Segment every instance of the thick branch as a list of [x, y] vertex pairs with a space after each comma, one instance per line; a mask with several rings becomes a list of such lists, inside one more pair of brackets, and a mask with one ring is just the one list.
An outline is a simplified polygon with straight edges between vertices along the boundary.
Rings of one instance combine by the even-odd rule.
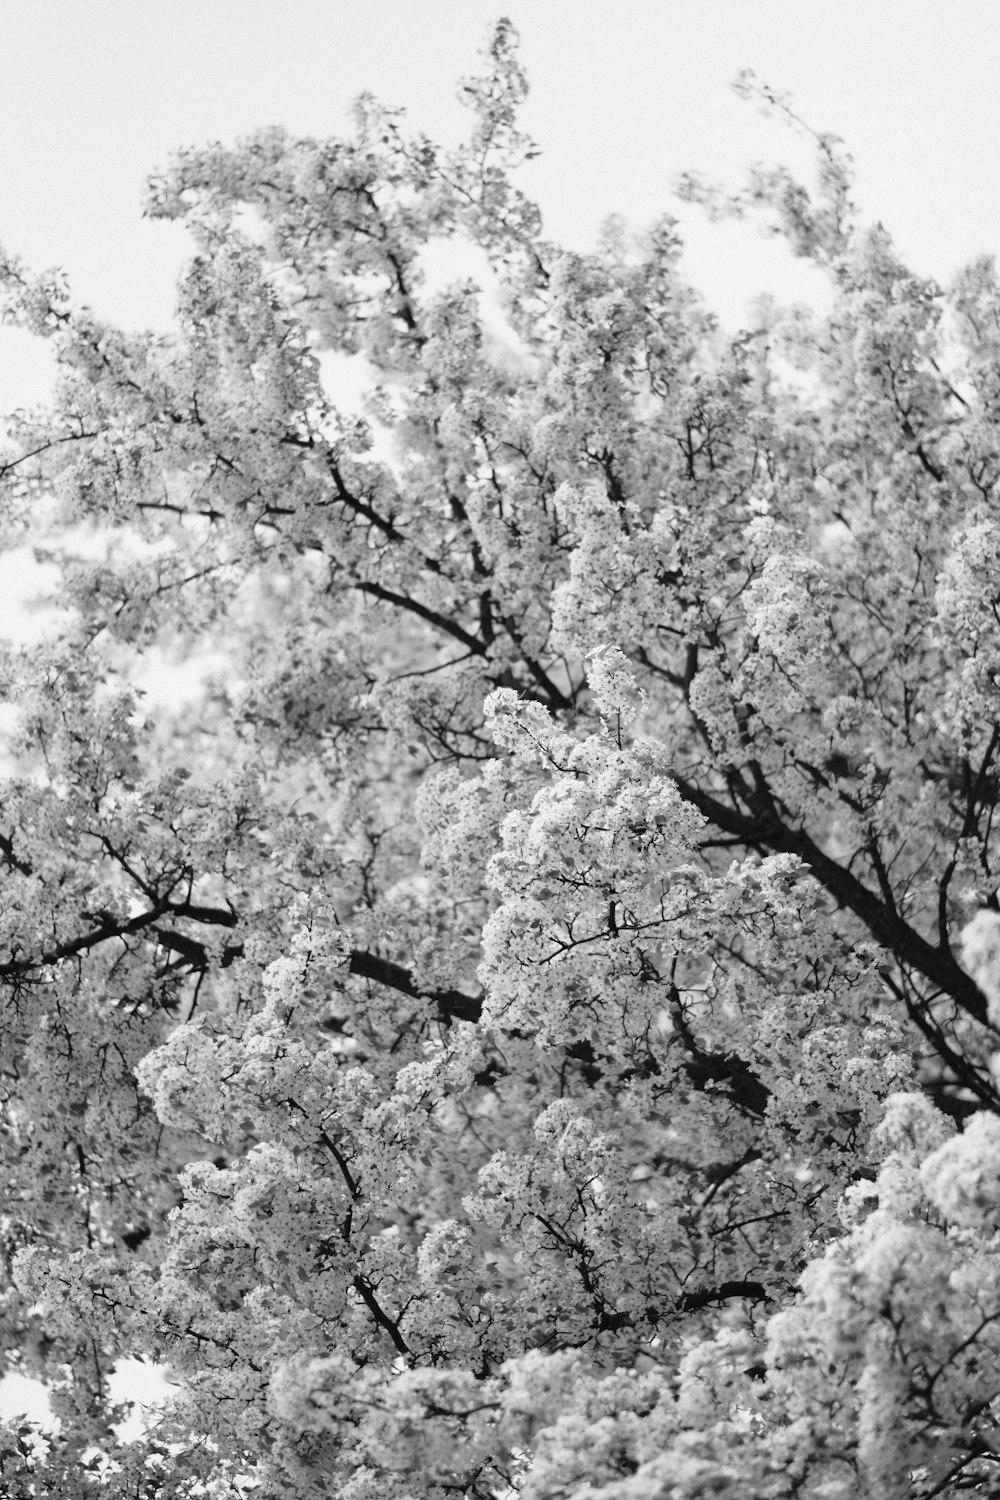
[[755, 1302], [765, 1301], [769, 1300], [766, 1290], [760, 1282], [748, 1280], [741, 1281], [727, 1281], [718, 1286], [683, 1294], [677, 1304], [678, 1310], [685, 1312], [697, 1311], [717, 1303], [742, 1298]]
[[395, 1348], [400, 1354], [408, 1356], [410, 1351], [401, 1334], [397, 1324], [387, 1315], [378, 1302], [370, 1283], [359, 1273], [353, 1279], [353, 1285], [369, 1310], [376, 1323], [387, 1332]]
[[789, 828], [777, 818], [757, 818], [728, 806], [682, 777], [676, 777], [675, 782], [683, 798], [706, 816], [722, 832], [733, 835], [749, 847], [767, 847], [775, 852], [796, 854], [822, 887], [840, 904], [858, 916], [878, 943], [951, 997], [964, 1011], [982, 1024], [989, 1024], [985, 995], [948, 952], [934, 946], [855, 876], [822, 851], [805, 831]]
[[482, 1005], [481, 997], [469, 995], [454, 989], [425, 991], [416, 986], [410, 971], [401, 965], [361, 950], [356, 950], [351, 954], [348, 966], [349, 972], [374, 981], [413, 998], [430, 1000], [435, 1003], [443, 1019], [449, 1022], [453, 1020], [478, 1021]]
[[672, 982], [670, 988], [671, 1016], [675, 1030], [687, 1054], [683, 1064], [686, 1072], [697, 1089], [701, 1090], [710, 1082], [724, 1082], [730, 1085], [734, 1102], [748, 1112], [758, 1117], [763, 1117], [772, 1092], [737, 1055], [706, 1051], [699, 1044], [688, 1024], [677, 988]]
[[392, 591], [373, 581], [366, 580], [357, 582], [354, 586], [361, 592], [417, 616], [462, 643], [475, 656], [485, 656], [488, 650], [483, 643], [446, 616], [405, 595]]

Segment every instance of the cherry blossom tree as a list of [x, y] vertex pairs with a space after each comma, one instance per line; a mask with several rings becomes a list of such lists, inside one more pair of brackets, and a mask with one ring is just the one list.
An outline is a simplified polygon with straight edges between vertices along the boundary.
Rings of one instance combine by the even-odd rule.
[[[944, 289], [904, 267], [884, 230], [860, 222], [840, 142], [818, 135], [816, 187], [761, 169], [736, 196], [687, 178], [682, 191], [712, 212], [755, 217], [827, 276], [828, 312], [760, 303], [750, 328], [729, 337], [680, 275], [677, 225], [666, 216], [638, 236], [611, 221], [592, 255], [550, 242], [517, 174], [535, 148], [517, 124], [526, 86], [511, 25], [501, 20], [462, 95], [472, 111], [469, 143], [447, 152], [366, 96], [348, 138], [321, 142], [267, 130], [235, 146], [183, 152], [149, 186], [148, 213], [183, 221], [194, 241], [170, 338], [125, 333], [74, 305], [62, 280], [2, 257], [5, 317], [49, 340], [60, 374], [50, 407], [15, 413], [2, 459], [4, 546], [31, 544], [59, 569], [60, 624], [43, 646], [2, 651], [6, 737], [0, 789], [3, 1367], [45, 1380], [58, 1425], [0, 1431], [6, 1495], [433, 1497], [635, 1500], [993, 1494], [1000, 1483], [1000, 845], [994, 819], [1000, 773], [1000, 284], [985, 258]], [[135, 1441], [120, 1442], [108, 1375], [125, 1354], [167, 1367], [177, 1390]], [[428, 287], [427, 252], [449, 238], [466, 248], [480, 280]], [[165, 659], [186, 664], [193, 693], [173, 711], [150, 703], [149, 672]], [[353, 367], [367, 414], [337, 409], [325, 372]], [[745, 75], [739, 90], [803, 130], [788, 102]]]

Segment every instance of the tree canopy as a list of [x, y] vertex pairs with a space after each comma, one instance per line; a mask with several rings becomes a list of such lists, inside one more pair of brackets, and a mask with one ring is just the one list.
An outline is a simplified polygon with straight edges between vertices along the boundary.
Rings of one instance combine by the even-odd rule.
[[[0, 1429], [4, 1495], [392, 1500], [599, 1500], [984, 1496], [1000, 1486], [1000, 837], [1000, 284], [984, 257], [945, 290], [903, 266], [885, 230], [860, 222], [841, 143], [818, 134], [816, 186], [759, 168], [736, 197], [686, 181], [708, 210], [756, 216], [827, 276], [828, 312], [761, 302], [750, 328], [728, 336], [682, 277], [671, 217], [635, 235], [611, 220], [592, 254], [550, 242], [517, 174], [535, 148], [517, 124], [526, 86], [511, 25], [500, 21], [463, 96], [473, 116], [468, 144], [445, 151], [366, 96], [347, 139], [315, 141], [268, 129], [237, 145], [185, 151], [149, 186], [148, 213], [184, 221], [194, 241], [170, 337], [124, 332], [74, 304], [61, 278], [0, 261], [5, 317], [49, 340], [60, 372], [50, 407], [14, 414], [1, 460], [4, 547], [32, 543], [59, 571], [60, 626], [40, 645], [1, 652], [5, 734], [0, 799], [0, 1113], [3, 1367], [45, 1380], [59, 1425]], [[177, 1392], [136, 1441], [119, 1443], [107, 1377], [123, 1354], [165, 1365]], [[452, 237], [481, 257], [482, 279], [427, 288], [427, 250]], [[198, 691], [177, 708], [154, 705], [142, 686], [163, 659], [185, 662]], [[365, 419], [332, 403], [323, 370], [350, 360], [367, 391]], [[801, 129], [788, 103], [744, 76], [739, 87]]]

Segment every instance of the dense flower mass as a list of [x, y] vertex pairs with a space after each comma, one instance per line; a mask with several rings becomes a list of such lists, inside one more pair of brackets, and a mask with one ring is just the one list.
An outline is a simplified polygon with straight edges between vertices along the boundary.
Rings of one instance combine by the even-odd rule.
[[[857, 221], [844, 152], [820, 135], [818, 189], [762, 169], [729, 201], [690, 178], [684, 190], [716, 212], [758, 213], [829, 278], [828, 313], [765, 305], [737, 338], [726, 335], [681, 277], [671, 219], [632, 238], [614, 222], [589, 256], [552, 244], [517, 175], [533, 146], [517, 125], [525, 84], [512, 27], [501, 21], [462, 96], [473, 112], [470, 143], [446, 152], [364, 97], [349, 138], [321, 142], [267, 130], [233, 147], [185, 151], [149, 186], [149, 213], [183, 221], [194, 242], [170, 338], [126, 333], [75, 307], [61, 281], [0, 259], [5, 316], [51, 341], [60, 376], [50, 408], [16, 413], [0, 460], [5, 546], [35, 544], [60, 571], [60, 623], [44, 645], [0, 654], [6, 742], [0, 785], [1, 1368], [44, 1380], [58, 1425], [0, 1428], [0, 1490], [13, 1497], [258, 1496], [353, 1500], [704, 1500], [887, 1500], [1000, 1491], [1000, 372], [1000, 287], [991, 261], [976, 261], [947, 292], [907, 271], [885, 233]], [[175, 1395], [126, 1443], [107, 1381], [123, 1355], [168, 1369]], [[449, 236], [477, 253], [483, 281], [428, 287], [426, 248]], [[146, 691], [163, 658], [186, 665], [191, 697], [169, 710]], [[324, 376], [332, 359], [356, 365], [365, 415], [335, 407]]]

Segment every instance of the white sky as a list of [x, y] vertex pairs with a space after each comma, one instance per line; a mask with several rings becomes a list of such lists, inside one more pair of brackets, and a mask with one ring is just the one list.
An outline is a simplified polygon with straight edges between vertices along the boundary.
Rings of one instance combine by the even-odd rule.
[[[532, 91], [522, 119], [543, 150], [521, 179], [544, 208], [546, 233], [576, 248], [591, 248], [599, 222], [614, 211], [640, 226], [665, 210], [678, 213], [687, 243], [686, 270], [728, 327], [737, 329], [762, 289], [788, 300], [817, 295], [818, 274], [746, 225], [713, 225], [671, 196], [672, 181], [689, 168], [739, 186], [751, 161], [782, 161], [809, 178], [813, 159], [806, 143], [736, 98], [727, 85], [745, 66], [792, 96], [813, 128], [840, 133], [857, 159], [857, 198], [866, 216], [883, 221], [916, 271], [947, 281], [963, 261], [1000, 248], [1000, 197], [993, 184], [1000, 153], [1000, 3], [990, 0], [508, 0], [380, 0], [5, 0], [0, 7], [0, 243], [36, 268], [63, 266], [77, 299], [125, 326], [170, 327], [176, 277], [190, 247], [182, 227], [141, 218], [142, 181], [179, 145], [232, 140], [262, 125], [279, 122], [298, 134], [331, 135], [347, 129], [347, 106], [363, 89], [407, 109], [411, 124], [446, 144], [462, 138], [469, 118], [455, 97], [459, 77], [480, 67], [476, 54], [492, 21], [505, 9], [519, 29]], [[0, 413], [44, 399], [52, 374], [43, 345], [25, 335], [0, 327]], [[46, 622], [26, 620], [19, 601], [38, 587], [25, 549], [0, 557], [0, 634], [38, 635]]]
[[[641, 224], [671, 205], [670, 182], [689, 167], [738, 183], [751, 160], [781, 160], [808, 169], [805, 148], [775, 122], [764, 120], [726, 88], [740, 68], [750, 66], [777, 88], [790, 90], [810, 124], [842, 134], [857, 159], [861, 206], [886, 224], [916, 269], [946, 280], [965, 259], [1000, 247], [1000, 199], [993, 181], [1000, 150], [1000, 5], [986, 0], [615, 0], [508, 0], [506, 9], [519, 29], [532, 89], [523, 120], [544, 150], [523, 179], [545, 209], [547, 232], [579, 248], [589, 247], [601, 218], [614, 210]], [[75, 294], [101, 314], [131, 325], [169, 326], [175, 279], [187, 245], [181, 228], [141, 220], [141, 181], [178, 145], [232, 139], [260, 125], [278, 122], [301, 134], [342, 133], [348, 104], [363, 88], [407, 109], [413, 125], [446, 142], [459, 138], [467, 117], [454, 98], [458, 77], [476, 67], [476, 51], [504, 0], [129, 0], [4, 0], [0, 105], [0, 242], [38, 268], [58, 263], [68, 271]], [[808, 295], [810, 272], [742, 227], [706, 225], [688, 208], [689, 272], [730, 326], [738, 325], [758, 289]], [[0, 335], [0, 411], [31, 401], [44, 386], [24, 341]]]

